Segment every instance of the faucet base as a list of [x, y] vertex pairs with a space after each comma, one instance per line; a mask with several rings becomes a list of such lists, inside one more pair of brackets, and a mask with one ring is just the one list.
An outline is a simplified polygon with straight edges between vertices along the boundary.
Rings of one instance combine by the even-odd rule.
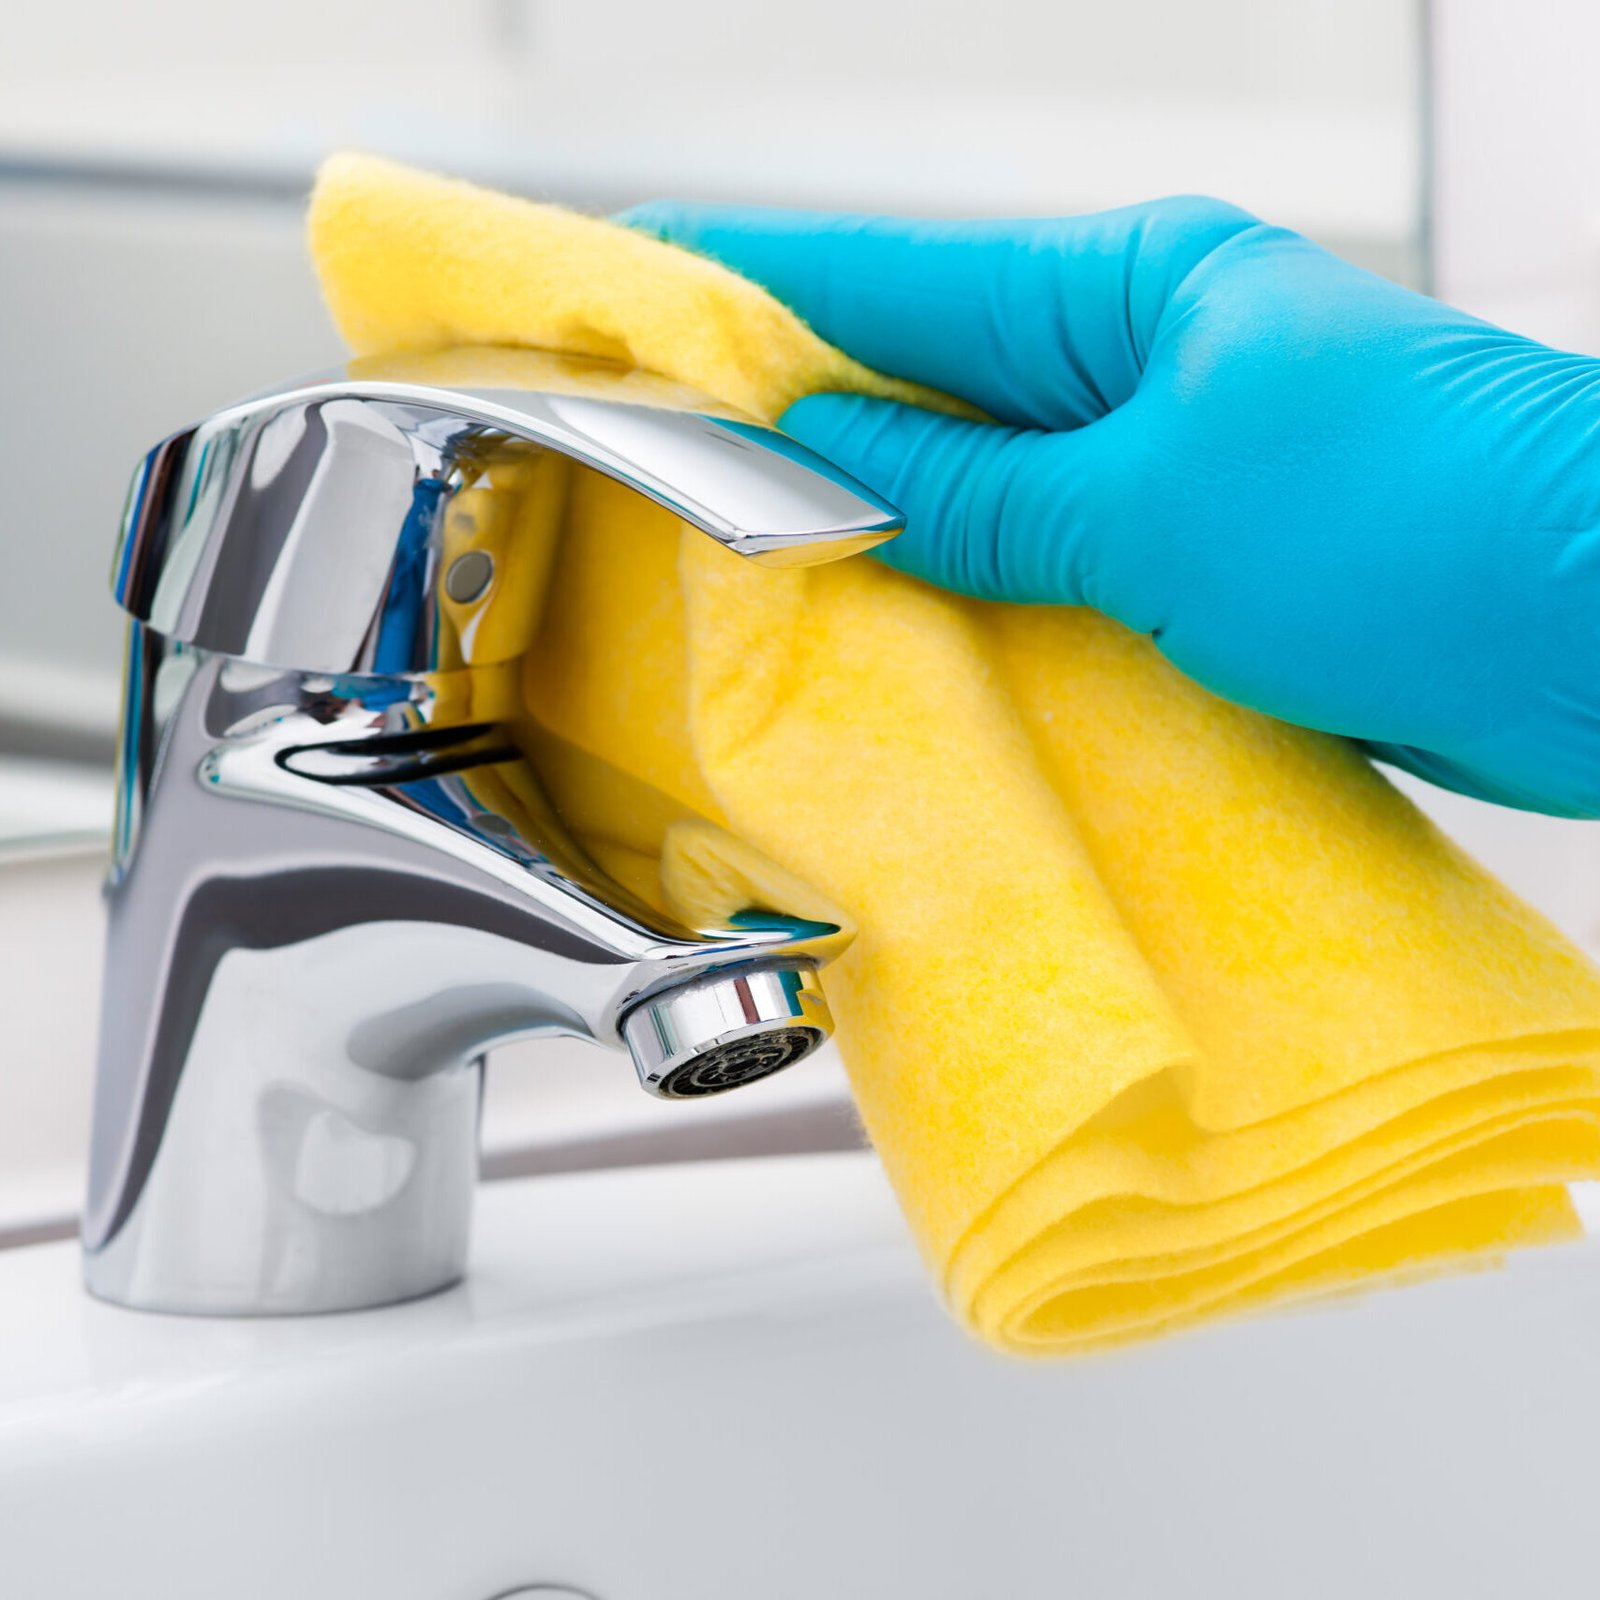
[[[313, 981], [327, 971], [357, 977], [356, 938], [346, 932], [271, 951], [233, 950], [220, 962], [143, 1189], [127, 1217], [101, 1241], [85, 1240], [84, 1279], [92, 1295], [124, 1306], [166, 1312], [235, 1316], [319, 1313], [373, 1307], [427, 1295], [458, 1281], [465, 1269], [477, 1169], [483, 1059], [420, 1065], [393, 1054], [351, 1056], [346, 1046], [353, 1030], [338, 1012], [340, 995]], [[372, 990], [350, 981], [351, 1004]], [[414, 933], [402, 928], [392, 938], [397, 948]]]
[[[454, 1286], [464, 1276], [477, 1167], [478, 1069], [475, 1063], [453, 1085], [439, 1078], [430, 1081], [430, 1148], [424, 1153], [397, 1136], [367, 1127], [341, 1110], [288, 1097], [262, 1100], [263, 1122], [279, 1124], [264, 1138], [260, 1167], [230, 1175], [220, 1204], [209, 1208], [197, 1192], [191, 1204], [158, 1182], [149, 1187], [123, 1226], [103, 1246], [83, 1252], [84, 1284], [96, 1298], [137, 1310], [232, 1317], [313, 1314], [366, 1309], [423, 1297]], [[444, 1104], [439, 1089], [454, 1090]]]

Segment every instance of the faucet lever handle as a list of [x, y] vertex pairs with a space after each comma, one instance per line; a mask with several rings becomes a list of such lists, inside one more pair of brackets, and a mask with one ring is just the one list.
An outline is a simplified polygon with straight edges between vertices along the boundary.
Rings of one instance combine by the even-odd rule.
[[535, 351], [477, 348], [363, 361], [229, 408], [157, 445], [135, 473], [113, 576], [114, 593], [125, 609], [168, 638], [289, 671], [399, 675], [436, 671], [444, 508], [486, 450], [552, 451], [624, 483], [746, 558], [774, 566], [811, 564], [853, 554], [894, 536], [904, 521], [889, 503], [780, 431], [662, 378], [614, 364]]

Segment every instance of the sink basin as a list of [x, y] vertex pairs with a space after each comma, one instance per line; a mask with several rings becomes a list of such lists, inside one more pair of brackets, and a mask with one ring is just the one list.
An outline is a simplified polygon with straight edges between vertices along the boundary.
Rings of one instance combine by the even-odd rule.
[[1493, 1597], [1591, 1592], [1599, 1410], [1600, 1248], [1588, 1243], [1531, 1253], [1490, 1271], [1062, 1364], [1017, 1363], [980, 1349], [944, 1320], [871, 1155], [852, 1152], [625, 1169], [501, 1182], [481, 1190], [470, 1278], [453, 1291], [405, 1306], [344, 1316], [235, 1322], [132, 1313], [85, 1299], [68, 1243], [0, 1252], [0, 1594], [67, 1600], [159, 1595], [164, 1600], [485, 1600], [544, 1583], [605, 1600], [753, 1600], [753, 1596], [1016, 1600], [1034, 1596]]

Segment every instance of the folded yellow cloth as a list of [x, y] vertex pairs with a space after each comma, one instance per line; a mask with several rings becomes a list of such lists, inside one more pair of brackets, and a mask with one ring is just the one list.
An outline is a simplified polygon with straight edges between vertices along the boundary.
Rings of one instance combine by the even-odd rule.
[[[1048, 1352], [1123, 1340], [1240, 1309], [1475, 1260], [1577, 1229], [1564, 1182], [1600, 1174], [1600, 977], [1573, 947], [1451, 845], [1350, 746], [1222, 703], [1170, 668], [1149, 642], [1088, 611], [995, 606], [943, 595], [866, 558], [790, 573], [752, 567], [599, 477], [577, 474], [538, 632], [527, 657], [545, 725], [573, 749], [571, 783], [583, 786], [582, 761], [602, 757], [739, 835], [856, 917], [861, 933], [824, 979], [862, 1118], [952, 1308], [983, 1337], [1011, 1351]], [[337, 325], [362, 355], [471, 343], [540, 347], [630, 361], [770, 419], [802, 393], [841, 388], [941, 403], [849, 361], [762, 291], [710, 262], [609, 224], [364, 158], [343, 155], [323, 168], [311, 209], [311, 245]], [[671, 893], [760, 901], [760, 883], [726, 860], [699, 861], [688, 835]], [[630, 812], [606, 845], [614, 871], [636, 870], [659, 844]]]

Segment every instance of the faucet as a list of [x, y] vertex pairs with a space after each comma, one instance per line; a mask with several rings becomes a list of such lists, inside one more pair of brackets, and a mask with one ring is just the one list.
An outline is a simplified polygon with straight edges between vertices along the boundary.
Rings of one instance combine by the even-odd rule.
[[516, 1036], [568, 1034], [628, 1052], [647, 1091], [672, 1101], [713, 1094], [762, 1078], [808, 1055], [832, 1028], [816, 974], [852, 937], [848, 921], [812, 896], [697, 918], [659, 888], [660, 875], [608, 867], [586, 809], [641, 805], [635, 780], [595, 762], [581, 789], [554, 782], [555, 759], [519, 670], [538, 620], [529, 573], [548, 560], [574, 474], [602, 473], [753, 562], [778, 566], [828, 561], [882, 542], [902, 526], [894, 508], [780, 432], [660, 378], [610, 363], [487, 347], [359, 362], [230, 407], [156, 445], [134, 474], [112, 584], [129, 621], [89, 1186], [82, 1231], [87, 1288], [130, 1308], [227, 1315], [319, 1312], [376, 1306], [434, 1292], [461, 1278], [468, 1248], [485, 1051]]

